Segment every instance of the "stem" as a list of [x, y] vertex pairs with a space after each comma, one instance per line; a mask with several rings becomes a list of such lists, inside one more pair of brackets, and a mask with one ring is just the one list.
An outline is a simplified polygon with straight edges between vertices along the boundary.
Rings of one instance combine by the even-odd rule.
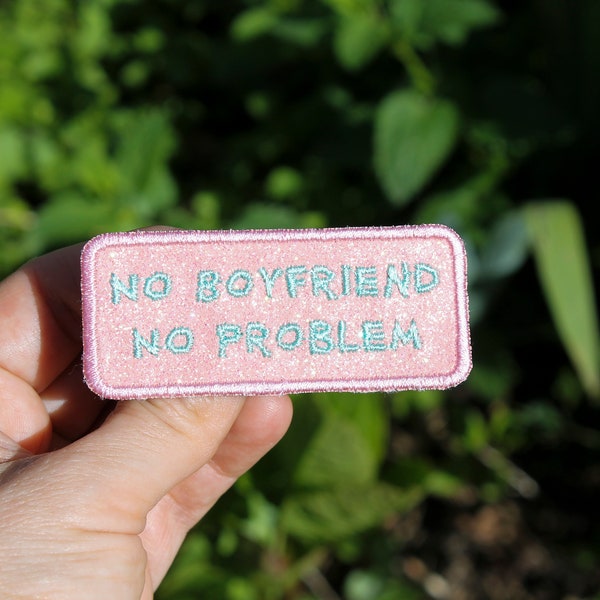
[[398, 39], [393, 43], [392, 48], [394, 54], [402, 63], [406, 69], [414, 87], [426, 96], [430, 96], [434, 95], [436, 84], [435, 78], [413, 47], [405, 39]]

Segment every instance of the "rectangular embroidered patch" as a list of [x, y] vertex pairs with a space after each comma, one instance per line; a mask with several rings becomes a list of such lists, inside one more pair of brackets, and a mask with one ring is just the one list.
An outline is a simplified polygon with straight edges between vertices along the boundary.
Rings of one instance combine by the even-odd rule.
[[83, 365], [87, 385], [101, 397], [119, 399], [224, 394], [277, 394], [316, 391], [361, 391], [447, 388], [462, 383], [471, 369], [465, 248], [457, 233], [441, 225], [305, 230], [197, 231], [142, 231], [99, 235], [86, 244], [82, 253]]

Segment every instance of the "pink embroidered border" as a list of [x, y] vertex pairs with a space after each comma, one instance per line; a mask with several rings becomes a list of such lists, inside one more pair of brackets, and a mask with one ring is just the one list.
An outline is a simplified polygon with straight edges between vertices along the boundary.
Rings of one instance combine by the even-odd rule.
[[[101, 397], [121, 399], [156, 397], [181, 397], [195, 395], [255, 395], [334, 391], [366, 392], [371, 391], [397, 391], [409, 389], [443, 389], [456, 386], [467, 378], [472, 366], [468, 313], [466, 254], [463, 242], [454, 230], [442, 225], [421, 225], [414, 226], [349, 228], [207, 231], [161, 230], [146, 230], [123, 233], [108, 233], [97, 236], [86, 244], [81, 255], [83, 314], [84, 376], [89, 387]], [[451, 244], [456, 278], [455, 293], [457, 312], [457, 362], [455, 370], [450, 373], [418, 377], [382, 378], [349, 378], [283, 382], [267, 381], [219, 383], [196, 385], [178, 385], [113, 387], [104, 383], [97, 367], [95, 322], [96, 318], [95, 293], [92, 276], [96, 251], [111, 246], [136, 245], [155, 245], [200, 242], [225, 243], [230, 242], [311, 240], [315, 241], [361, 239], [428, 238], [442, 237]]]

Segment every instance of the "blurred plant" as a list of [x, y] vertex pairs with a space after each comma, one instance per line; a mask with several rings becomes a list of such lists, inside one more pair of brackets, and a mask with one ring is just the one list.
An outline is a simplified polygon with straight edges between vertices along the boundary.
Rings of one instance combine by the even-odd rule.
[[[600, 398], [600, 339], [593, 282], [587, 254], [582, 225], [576, 208], [568, 202], [542, 202], [526, 206], [525, 213], [530, 232], [541, 280], [558, 332], [587, 393], [596, 400]], [[561, 240], [558, 245], [554, 240]]]

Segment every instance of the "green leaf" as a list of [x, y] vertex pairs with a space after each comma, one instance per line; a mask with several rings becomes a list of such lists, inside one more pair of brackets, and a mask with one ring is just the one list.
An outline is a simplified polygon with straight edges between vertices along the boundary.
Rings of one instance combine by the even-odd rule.
[[375, 168], [380, 182], [390, 202], [395, 205], [403, 205], [410, 201], [431, 179], [449, 156], [458, 138], [459, 128], [459, 113], [451, 102], [427, 97], [413, 90], [408, 89], [390, 94], [381, 103], [377, 111], [375, 125]]
[[334, 50], [339, 61], [347, 70], [358, 70], [365, 66], [382, 48], [387, 41], [388, 33], [387, 29], [382, 21], [369, 15], [357, 15], [357, 16], [341, 18], [335, 32], [334, 43]]
[[348, 600], [423, 600], [423, 593], [415, 586], [401, 580], [396, 577], [384, 576], [377, 570], [372, 571], [354, 570], [349, 574], [344, 582], [344, 597]]
[[201, 229], [214, 229], [218, 228], [220, 221], [220, 209], [221, 199], [218, 193], [211, 191], [202, 191], [195, 194], [190, 202], [195, 216]]
[[258, 6], [259, 7], [249, 9], [243, 12], [236, 17], [231, 26], [231, 34], [233, 39], [239, 42], [246, 42], [259, 37], [271, 31], [278, 19], [277, 15], [268, 7]]
[[158, 210], [171, 205], [175, 200], [174, 186], [170, 180], [170, 174], [167, 168], [167, 163], [175, 147], [175, 138], [167, 114], [159, 110], [129, 112], [121, 113], [115, 121], [119, 142], [115, 158], [122, 175], [123, 187], [131, 195], [144, 196], [135, 206], [144, 212], [143, 208]]
[[327, 32], [328, 26], [325, 20], [318, 18], [286, 18], [278, 20], [272, 31], [273, 36], [284, 42], [306, 48], [310, 48], [316, 45]]
[[40, 210], [37, 225], [37, 232], [46, 245], [50, 247], [83, 241], [103, 232], [123, 230], [128, 230], [148, 223], [137, 221], [133, 212], [126, 209], [119, 212], [109, 203], [67, 192], [51, 198]]
[[506, 212], [496, 223], [491, 230], [490, 236], [481, 257], [480, 270], [482, 278], [489, 280], [508, 276], [519, 268], [526, 259], [529, 247], [529, 240], [523, 214], [519, 211]]
[[284, 17], [275, 10], [268, 6], [258, 6], [247, 10], [238, 15], [233, 22], [230, 30], [232, 38], [238, 42], [244, 43], [268, 35], [272, 36], [286, 42], [303, 47], [312, 47], [320, 40], [327, 30], [327, 22], [320, 18], [298, 18]]
[[389, 417], [383, 395], [379, 393], [365, 393], [359, 394], [334, 392], [336, 393], [323, 393], [315, 395], [315, 401], [324, 413], [335, 419], [344, 420], [350, 423], [368, 446], [370, 454], [377, 463], [383, 460], [387, 447], [389, 432]]
[[8, 127], [4, 126], [0, 128], [0, 189], [8, 185], [12, 179], [16, 179], [24, 174], [26, 170], [25, 153], [25, 146], [22, 132], [18, 131], [16, 127]]
[[78, 16], [78, 27], [75, 29], [73, 37], [73, 49], [79, 59], [101, 57], [106, 50], [110, 47], [111, 41], [111, 26], [110, 13], [100, 3], [94, 2], [88, 2], [77, 4]]
[[234, 220], [231, 226], [236, 229], [258, 229], [287, 228], [291, 229], [302, 228], [314, 228], [323, 227], [325, 223], [323, 215], [318, 212], [298, 212], [288, 207], [258, 203], [253, 203], [248, 206], [239, 217]]
[[359, 15], [369, 11], [376, 7], [376, 0], [323, 0], [324, 3], [330, 6], [333, 10], [342, 15]]
[[454, 496], [464, 488], [464, 482], [456, 475], [447, 471], [432, 468], [428, 473], [424, 483], [424, 488], [428, 494], [440, 497], [446, 497], [450, 498]]
[[461, 44], [472, 30], [496, 24], [500, 17], [500, 12], [486, 0], [429, 0], [424, 4], [425, 8], [423, 19], [423, 31], [448, 44], [457, 45]]
[[441, 42], [451, 45], [461, 45], [473, 30], [493, 25], [498, 22], [501, 16], [501, 12], [486, 0], [415, 0], [391, 0], [390, 11], [393, 20], [405, 39], [420, 49], [425, 50], [429, 49], [437, 42]]
[[476, 410], [470, 410], [465, 416], [465, 428], [462, 440], [465, 448], [474, 453], [478, 452], [489, 444], [490, 440], [490, 435], [487, 423], [482, 414]]
[[356, 426], [350, 421], [337, 418], [333, 415], [325, 418], [317, 432], [308, 444], [297, 467], [294, 479], [297, 486], [304, 488], [308, 487], [325, 488], [348, 484], [364, 484], [375, 479], [378, 465], [378, 460], [371, 448]]
[[20, 264], [40, 251], [40, 238], [34, 234], [36, 216], [33, 210], [22, 200], [7, 194], [0, 186], [0, 280]]
[[208, 597], [224, 598], [223, 591], [229, 578], [228, 573], [215, 565], [212, 559], [213, 547], [208, 537], [198, 531], [193, 531], [188, 534], [178, 555], [157, 592], [156, 599], [176, 598], [184, 600], [196, 598], [200, 590]]
[[268, 196], [276, 200], [287, 200], [299, 195], [302, 190], [304, 182], [303, 175], [297, 170], [287, 166], [281, 166], [273, 169], [269, 174], [265, 183], [265, 191]]
[[597, 312], [591, 272], [580, 217], [574, 205], [567, 201], [549, 201], [530, 203], [524, 212], [542, 287], [556, 327], [563, 344], [587, 393], [593, 398], [600, 399], [600, 350]]
[[273, 546], [277, 532], [277, 522], [279, 511], [277, 507], [266, 500], [266, 498], [258, 491], [253, 490], [246, 493], [248, 516], [241, 524], [240, 529], [245, 537], [263, 546]]
[[388, 473], [395, 484], [408, 492], [417, 490], [421, 493], [443, 497], [450, 497], [454, 495], [464, 487], [463, 481], [456, 475], [448, 471], [436, 468], [432, 462], [423, 458], [413, 457], [404, 457], [397, 460]]
[[419, 491], [406, 492], [385, 483], [377, 483], [367, 486], [347, 486], [330, 490], [322, 490], [293, 495], [286, 500], [282, 509], [282, 525], [288, 533], [307, 543], [338, 541], [380, 524], [386, 517], [395, 512], [411, 510], [423, 497]]
[[417, 35], [420, 31], [421, 23], [425, 9], [425, 4], [420, 0], [390, 0], [389, 5], [391, 19], [402, 35], [402, 38], [411, 44], [415, 42]]

